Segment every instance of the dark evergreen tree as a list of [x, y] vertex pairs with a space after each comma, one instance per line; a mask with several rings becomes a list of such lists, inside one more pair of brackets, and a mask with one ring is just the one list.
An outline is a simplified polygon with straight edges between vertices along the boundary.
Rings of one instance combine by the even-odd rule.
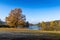
[[27, 20], [26, 25], [27, 29], [29, 26], [29, 22]]

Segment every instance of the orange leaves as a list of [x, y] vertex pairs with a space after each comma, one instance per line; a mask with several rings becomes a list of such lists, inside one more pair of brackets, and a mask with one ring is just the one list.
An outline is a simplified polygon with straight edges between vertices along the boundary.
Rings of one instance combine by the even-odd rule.
[[6, 17], [6, 23], [11, 26], [17, 26], [25, 23], [25, 19], [24, 21], [25, 17], [25, 14], [24, 16], [21, 14], [22, 10], [17, 8], [15, 8], [15, 9], [11, 11], [8, 17]]

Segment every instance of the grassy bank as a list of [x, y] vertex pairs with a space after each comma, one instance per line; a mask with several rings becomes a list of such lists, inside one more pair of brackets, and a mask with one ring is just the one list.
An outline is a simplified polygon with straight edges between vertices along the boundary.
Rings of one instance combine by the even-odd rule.
[[14, 28], [0, 28], [0, 33], [1, 35], [2, 33], [1, 32], [4, 32], [8, 33], [8, 36], [11, 32], [13, 36], [14, 35], [21, 35], [25, 36], [29, 35], [30, 38], [30, 36], [33, 37], [44, 39], [54, 39], [59, 40], [60, 38], [60, 31], [48, 31], [36, 30], [30, 30], [26, 28], [16, 28], [18, 29]]
[[0, 31], [10, 31], [21, 32], [27, 32], [38, 33], [59, 33], [60, 35], [60, 31], [50, 31], [38, 30], [30, 30], [26, 28], [0, 28]]

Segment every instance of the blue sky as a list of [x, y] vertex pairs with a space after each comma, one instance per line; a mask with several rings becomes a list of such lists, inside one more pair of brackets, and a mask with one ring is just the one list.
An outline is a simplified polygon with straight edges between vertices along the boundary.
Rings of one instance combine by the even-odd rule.
[[22, 10], [22, 12], [25, 16], [26, 14], [26, 20], [30, 22], [31, 23], [37, 23], [43, 21], [47, 21], [56, 20], [60, 20], [60, 0], [0, 0], [0, 19], [4, 21], [5, 21], [5, 17], [9, 15], [10, 10], [14, 9], [15, 8], [21, 8]]

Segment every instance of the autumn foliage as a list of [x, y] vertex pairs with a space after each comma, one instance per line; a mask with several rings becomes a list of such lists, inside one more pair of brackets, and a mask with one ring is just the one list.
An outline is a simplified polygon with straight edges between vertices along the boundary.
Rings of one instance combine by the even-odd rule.
[[8, 14], [10, 15], [6, 17], [6, 21], [7, 25], [11, 26], [12, 27], [16, 27], [25, 25], [25, 19], [26, 21], [25, 15], [22, 14], [22, 10], [18, 8], [13, 9], [15, 10], [10, 10], [12, 11]]
[[57, 20], [48, 22], [41, 21], [43, 22], [39, 23], [39, 27], [40, 26], [42, 30], [60, 30], [60, 20]]

